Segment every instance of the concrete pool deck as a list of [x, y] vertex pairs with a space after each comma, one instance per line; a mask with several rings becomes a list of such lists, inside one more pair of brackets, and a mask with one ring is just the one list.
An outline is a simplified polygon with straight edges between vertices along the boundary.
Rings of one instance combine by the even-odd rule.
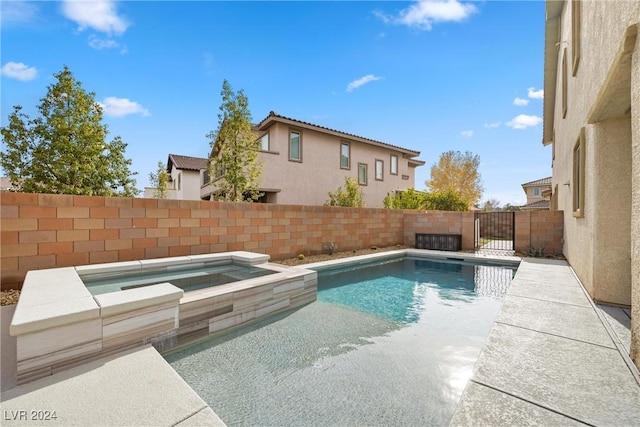
[[526, 258], [522, 262], [508, 292], [502, 307], [451, 422], [453, 426], [486, 425], [636, 425], [640, 419], [640, 386], [635, 367], [630, 366], [610, 328], [590, 299], [566, 262]]
[[[524, 258], [520, 266], [452, 420], [450, 425], [635, 425], [640, 417], [640, 386], [609, 330], [565, 261]], [[173, 426], [204, 425], [225, 425], [206, 404], [152, 347], [147, 346], [98, 360], [3, 392], [1, 396], [0, 425], [81, 425], [85, 426], [146, 425]], [[29, 418], [31, 411], [56, 411], [57, 420], [40, 421]], [[20, 416], [24, 410], [27, 420], [13, 419]]]
[[210, 408], [171, 367], [153, 347], [146, 346], [100, 359], [12, 389], [2, 393], [0, 423], [4, 426], [38, 425], [65, 426], [202, 426], [221, 426], [225, 425]]

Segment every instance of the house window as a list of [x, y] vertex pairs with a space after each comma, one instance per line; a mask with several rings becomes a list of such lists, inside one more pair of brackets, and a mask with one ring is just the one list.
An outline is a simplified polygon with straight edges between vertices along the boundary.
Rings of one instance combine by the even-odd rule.
[[298, 131], [294, 131], [290, 131], [289, 144], [289, 160], [298, 161], [302, 162], [302, 156], [301, 133]]
[[215, 177], [218, 178], [225, 174], [225, 168], [223, 164], [221, 163], [216, 162], [215, 165]]
[[340, 167], [343, 169], [350, 169], [350, 144], [348, 143], [343, 143], [345, 142], [341, 143], [340, 154]]
[[390, 174], [393, 175], [397, 175], [398, 173], [398, 156], [393, 154], [390, 157]]
[[269, 141], [269, 132], [258, 139], [259, 149], [262, 151], [268, 151], [270, 150]]
[[573, 149], [573, 180], [572, 184], [573, 200], [573, 217], [584, 217], [585, 195], [585, 128], [583, 127], [580, 131], [580, 135]]
[[540, 194], [540, 188], [538, 187], [534, 187], [533, 190], [533, 195], [535, 196], [539, 196]]
[[181, 173], [178, 173], [177, 178], [177, 189], [178, 191], [181, 190]]
[[562, 118], [565, 118], [567, 113], [568, 88], [568, 84], [567, 77], [568, 74], [567, 69], [567, 60], [566, 58], [567, 54], [567, 50], [565, 47], [563, 51], [562, 64]]
[[381, 181], [383, 180], [383, 175], [384, 163], [382, 160], [376, 159], [375, 162], [375, 179]]
[[358, 183], [361, 185], [367, 185], [367, 164], [362, 163], [358, 163]]
[[211, 180], [210, 177], [209, 170], [208, 168], [203, 170], [203, 184], [201, 185], [205, 186], [209, 184]]
[[576, 76], [580, 58], [580, 54], [581, 20], [581, 0], [571, 0], [572, 16], [572, 76]]

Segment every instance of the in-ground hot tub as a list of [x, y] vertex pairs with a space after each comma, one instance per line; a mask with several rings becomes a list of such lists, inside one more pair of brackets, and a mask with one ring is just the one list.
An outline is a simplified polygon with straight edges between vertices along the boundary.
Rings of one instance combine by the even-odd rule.
[[317, 293], [317, 272], [305, 269], [285, 267], [269, 263], [269, 255], [238, 251], [233, 252], [40, 270], [28, 271], [10, 328], [11, 335], [17, 336], [17, 383], [21, 384], [124, 349], [151, 343], [162, 350], [261, 318], [276, 312], [293, 308], [315, 301]]

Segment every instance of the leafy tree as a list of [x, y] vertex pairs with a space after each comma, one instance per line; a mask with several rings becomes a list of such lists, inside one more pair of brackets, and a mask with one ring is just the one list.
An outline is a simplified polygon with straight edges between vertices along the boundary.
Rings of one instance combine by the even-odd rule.
[[384, 198], [383, 203], [386, 208], [395, 209], [422, 209], [425, 203], [426, 193], [414, 190], [412, 187], [403, 191], [396, 191], [392, 196], [389, 192]]
[[439, 191], [427, 193], [423, 207], [423, 209], [431, 210], [452, 211], [469, 211], [469, 206], [467, 201], [461, 198], [458, 192], [451, 190], [446, 190], [444, 191]]
[[242, 89], [235, 93], [228, 81], [224, 79], [221, 93], [222, 102], [218, 116], [219, 122], [217, 130], [206, 135], [211, 139], [212, 152], [211, 157], [215, 179], [215, 184], [220, 191], [216, 199], [237, 202], [245, 201], [250, 202], [257, 200], [263, 194], [257, 190], [261, 182], [262, 166], [258, 159], [259, 147], [252, 132], [251, 123], [251, 116], [248, 106], [248, 99]]
[[482, 206], [482, 210], [485, 211], [495, 211], [500, 210], [500, 201], [495, 198], [490, 198], [492, 199], [486, 200]]
[[440, 192], [433, 192], [429, 193], [417, 191], [411, 188], [401, 192], [397, 192], [392, 196], [389, 194], [385, 197], [384, 202], [385, 207], [395, 209], [420, 209], [431, 210], [454, 211], [468, 211], [468, 203], [460, 197], [457, 192], [451, 190]]
[[161, 161], [159, 161], [157, 167], [157, 171], [149, 173], [149, 177], [150, 183], [154, 188], [153, 195], [154, 198], [165, 199], [167, 195], [169, 179], [169, 175], [165, 167]]
[[0, 155], [0, 164], [17, 192], [133, 197], [139, 192], [132, 177], [135, 173], [130, 172], [131, 160], [124, 157], [126, 145], [118, 135], [109, 143], [105, 141], [108, 133], [107, 126], [102, 124], [102, 107], [94, 100], [95, 94], [86, 92], [66, 66], [62, 71], [54, 75], [58, 82], [49, 85], [47, 93], [38, 106], [39, 116], [33, 119], [23, 113], [21, 106], [15, 106], [6, 126], [0, 129], [5, 148]]
[[365, 207], [363, 196], [363, 193], [356, 179], [347, 177], [346, 176], [344, 188], [341, 185], [335, 192], [329, 191], [328, 193], [329, 199], [325, 202], [325, 206], [332, 206], [353, 207], [360, 208]]
[[467, 201], [469, 206], [475, 205], [481, 197], [483, 192], [479, 170], [480, 159], [478, 155], [474, 155], [470, 152], [463, 153], [451, 150], [444, 153], [440, 156], [438, 163], [431, 166], [431, 179], [425, 182], [426, 186], [433, 192], [445, 192], [451, 190], [457, 192], [463, 200]]

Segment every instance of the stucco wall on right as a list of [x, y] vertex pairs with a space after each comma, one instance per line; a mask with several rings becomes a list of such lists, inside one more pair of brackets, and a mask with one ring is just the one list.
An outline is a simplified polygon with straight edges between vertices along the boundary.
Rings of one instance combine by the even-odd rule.
[[[565, 238], [564, 253], [583, 283], [594, 298], [610, 303], [631, 304], [630, 285], [631, 277], [629, 252], [630, 246], [629, 235], [631, 217], [631, 155], [630, 114], [623, 114], [608, 123], [590, 123], [590, 114], [598, 105], [616, 101], [603, 99], [603, 88], [618, 65], [620, 49], [624, 44], [628, 28], [640, 21], [640, 2], [627, 1], [615, 2], [581, 1], [580, 52], [579, 62], [574, 77], [573, 56], [572, 1], [565, 1], [560, 20], [560, 38], [557, 50], [557, 74], [553, 121], [554, 127], [555, 158], [553, 162], [553, 186], [558, 188], [558, 209], [565, 210]], [[582, 217], [574, 217], [573, 194], [575, 184], [573, 176], [573, 153], [582, 128], [584, 128], [585, 144], [584, 204]], [[566, 78], [566, 104], [562, 98], [563, 78]], [[623, 86], [630, 83], [621, 82], [614, 83]], [[616, 287], [627, 288], [612, 290]]]
[[631, 152], [632, 164], [631, 176], [632, 186], [632, 192], [631, 203], [632, 207], [631, 228], [631, 247], [632, 307], [632, 321], [631, 325], [632, 331], [631, 356], [636, 366], [640, 367], [640, 124], [640, 89], [640, 39], [636, 39], [635, 54], [632, 58], [631, 74], [632, 78], [631, 85], [631, 103], [633, 107], [631, 111], [632, 135], [632, 148]]
[[[557, 208], [564, 211], [564, 254], [591, 296], [599, 302], [632, 306], [632, 359], [640, 367], [640, 64], [640, 44], [637, 37], [640, 24], [640, 1], [571, 1], [563, 2], [547, 1], [547, 15], [545, 53], [545, 110], [544, 143], [554, 143], [552, 188], [556, 189]], [[578, 163], [574, 150], [583, 133], [584, 170], [575, 176]], [[579, 204], [575, 203], [574, 196], [581, 187], [585, 190]]]

